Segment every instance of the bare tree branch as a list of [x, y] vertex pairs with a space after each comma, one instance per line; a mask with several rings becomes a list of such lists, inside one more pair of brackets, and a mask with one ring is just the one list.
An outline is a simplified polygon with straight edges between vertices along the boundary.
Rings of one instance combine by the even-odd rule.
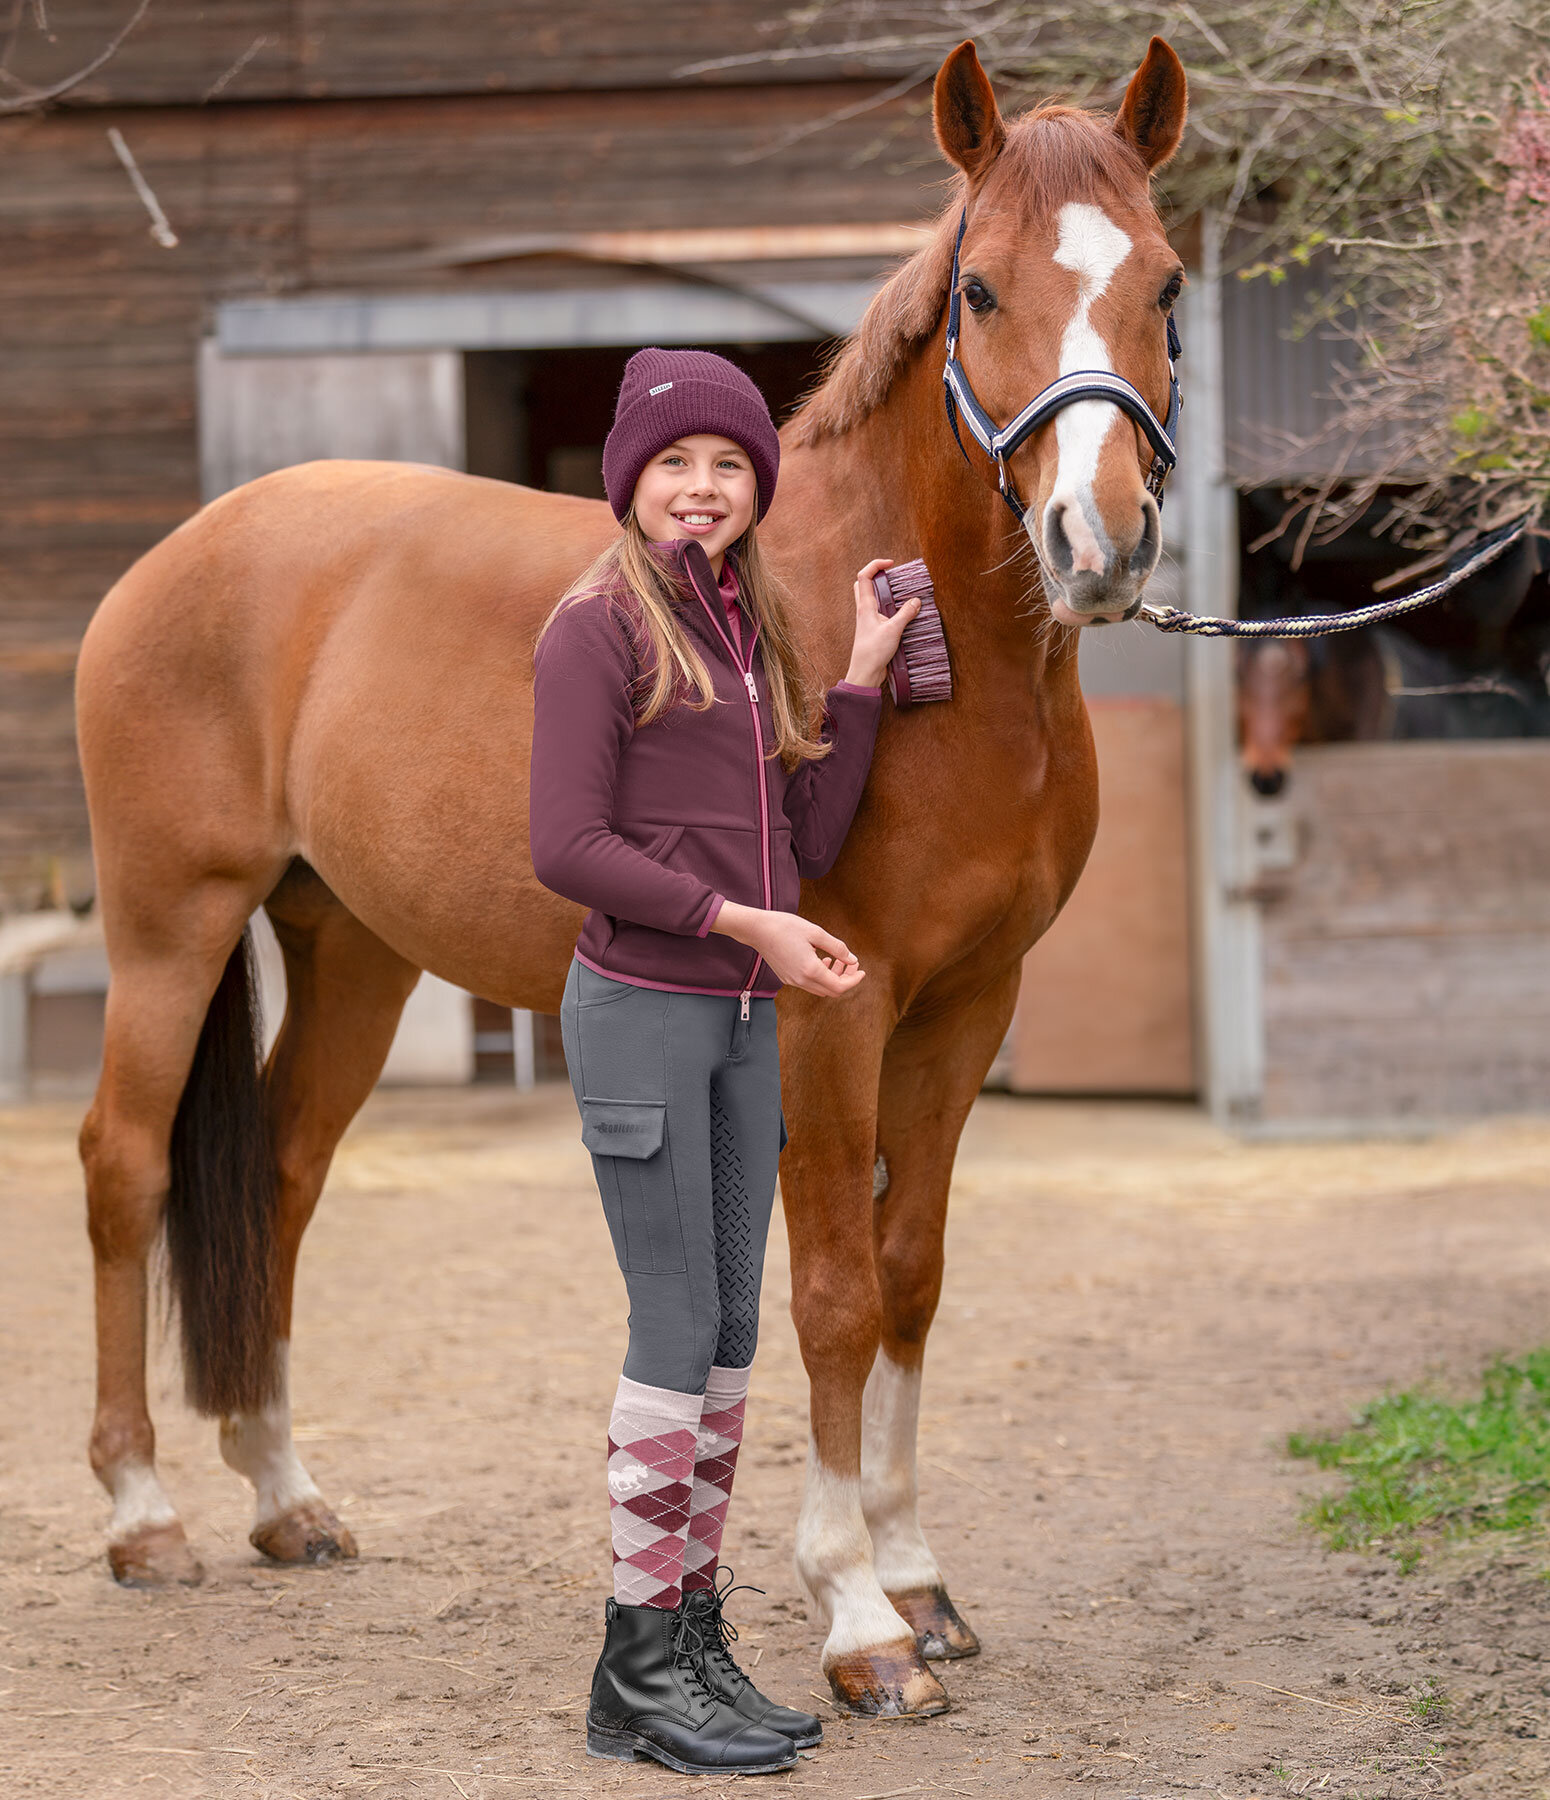
[[1383, 526], [1399, 542], [1424, 553], [1456, 547], [1527, 511], [1550, 511], [1550, 21], [1538, 0], [1234, 0], [889, 0], [819, 0], [800, 15], [807, 37], [737, 59], [743, 64], [837, 53], [815, 42], [818, 29], [832, 32], [849, 61], [898, 77], [905, 56], [940, 57], [967, 36], [998, 81], [1083, 106], [1112, 107], [1150, 34], [1167, 36], [1187, 66], [1192, 101], [1184, 150], [1158, 179], [1175, 217], [1214, 207], [1228, 231], [1229, 273], [1269, 285], [1306, 270], [1314, 292], [1299, 324], [1341, 339], [1345, 355], [1326, 396], [1334, 417], [1314, 440], [1286, 439], [1285, 448], [1319, 451], [1313, 466], [1337, 472], [1297, 492], [1288, 520], [1300, 550], [1343, 529], [1393, 484], [1406, 486]]
[[176, 248], [179, 241], [153, 191], [140, 170], [136, 161], [120, 131], [115, 127], [110, 127], [107, 133], [110, 143], [129, 176], [133, 186], [151, 218], [151, 235], [162, 248]]
[[0, 100], [0, 115], [39, 109], [68, 92], [102, 68], [117, 52], [149, 10], [151, 0], [141, 0], [135, 12], [102, 52], [75, 73], [45, 89], [27, 89], [17, 98]]

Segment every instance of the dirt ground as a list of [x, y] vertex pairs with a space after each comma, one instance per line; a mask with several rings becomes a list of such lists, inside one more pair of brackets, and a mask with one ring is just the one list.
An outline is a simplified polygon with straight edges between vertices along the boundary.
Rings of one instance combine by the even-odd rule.
[[[1521, 1542], [1440, 1554], [1401, 1578], [1382, 1557], [1329, 1553], [1297, 1524], [1299, 1501], [1323, 1478], [1279, 1452], [1288, 1429], [1332, 1426], [1382, 1388], [1441, 1371], [1469, 1379], [1492, 1354], [1545, 1341], [1550, 1241], [1550, 1124], [1500, 1123], [1420, 1143], [1234, 1144], [1183, 1107], [1054, 1104], [986, 1095], [972, 1115], [958, 1163], [946, 1290], [929, 1357], [922, 1435], [923, 1518], [958, 1604], [983, 1635], [985, 1654], [946, 1670], [955, 1710], [929, 1722], [828, 1721], [824, 1746], [763, 1786], [837, 1797], [1056, 1795], [1088, 1782], [1116, 1797], [1550, 1795], [1550, 1546]], [[272, 1568], [249, 1549], [247, 1494], [218, 1460], [213, 1429], [185, 1413], [165, 1349], [152, 1371], [163, 1475], [208, 1571], [202, 1588], [152, 1594], [115, 1589], [99, 1549], [107, 1508], [84, 1461], [91, 1397], [90, 1283], [72, 1138], [80, 1106], [61, 1102], [0, 1113], [0, 1367], [0, 1795], [96, 1796], [571, 1795], [710, 1799], [729, 1784], [585, 1758], [581, 1722], [609, 1567], [601, 1451], [625, 1308], [568, 1088], [379, 1094], [348, 1137], [303, 1257], [294, 1361], [298, 1438], [314, 1474], [360, 1538], [361, 1561], [321, 1571]], [[768, 1591], [737, 1597], [742, 1653], [768, 1691], [801, 1704], [826, 1685], [789, 1559], [805, 1451], [805, 1385], [790, 1324], [784, 1232], [776, 1225], [745, 1448], [726, 1549], [739, 1577]]]

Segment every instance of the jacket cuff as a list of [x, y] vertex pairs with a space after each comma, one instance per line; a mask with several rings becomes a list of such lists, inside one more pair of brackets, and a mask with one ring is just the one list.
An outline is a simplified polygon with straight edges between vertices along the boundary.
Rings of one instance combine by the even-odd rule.
[[882, 684], [871, 686], [856, 684], [846, 680], [841, 680], [829, 691], [836, 691], [869, 696], [880, 696], [882, 689]]
[[724, 896], [718, 892], [713, 895], [704, 917], [695, 934], [699, 937], [705, 937], [709, 932], [724, 903]]

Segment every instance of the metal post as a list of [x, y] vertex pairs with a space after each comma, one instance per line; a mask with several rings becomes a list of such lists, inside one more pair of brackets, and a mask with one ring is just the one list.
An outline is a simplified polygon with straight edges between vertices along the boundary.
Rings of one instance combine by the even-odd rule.
[[30, 1063], [28, 1037], [29, 1009], [29, 975], [26, 967], [0, 970], [0, 1101], [16, 1101], [26, 1097], [30, 1080]]
[[513, 1080], [518, 1090], [529, 1091], [535, 1086], [536, 1072], [534, 1014], [528, 1009], [512, 1009]]
[[[1255, 873], [1249, 853], [1243, 784], [1237, 770], [1233, 648], [1227, 641], [1190, 638], [1187, 645], [1191, 850], [1195, 945], [1197, 1033], [1205, 1093], [1212, 1115], [1222, 1123], [1249, 1123], [1258, 1116], [1263, 1088], [1264, 1058], [1260, 928], [1257, 906], [1249, 892]], [[1235, 617], [1238, 599], [1236, 493], [1228, 472], [1221, 275], [1222, 226], [1213, 208], [1202, 216], [1200, 268], [1191, 277], [1185, 324], [1187, 399], [1181, 417], [1181, 477], [1188, 510], [1188, 543], [1184, 571], [1185, 604], [1192, 612]]]

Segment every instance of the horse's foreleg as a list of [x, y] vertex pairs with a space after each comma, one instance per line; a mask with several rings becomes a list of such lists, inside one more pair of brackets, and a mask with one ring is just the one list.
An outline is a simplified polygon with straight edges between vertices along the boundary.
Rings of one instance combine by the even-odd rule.
[[894, 1610], [911, 1625], [920, 1652], [928, 1661], [977, 1654], [979, 1641], [954, 1608], [935, 1558], [926, 1541], [918, 1517], [917, 1442], [923, 1347], [894, 1344], [881, 1348], [864, 1391], [862, 1506], [871, 1538], [878, 1579]]
[[280, 1383], [274, 1399], [262, 1410], [222, 1418], [219, 1447], [226, 1463], [252, 1483], [257, 1501], [250, 1543], [276, 1561], [325, 1563], [357, 1554], [353, 1536], [329, 1506], [294, 1449], [290, 1406], [289, 1357], [294, 1278], [299, 1249], [339, 1139], [377, 1080], [418, 970], [396, 955], [341, 906], [310, 870], [295, 869], [267, 903], [285, 956], [288, 1009], [269, 1061], [268, 1092], [278, 1176], [275, 1247], [281, 1328]]
[[893, 1607], [879, 1579], [863, 1504], [861, 1465], [861, 1404], [868, 1362], [877, 1354], [878, 1313], [874, 1286], [869, 1300], [847, 1283], [843, 1294], [822, 1283], [807, 1282], [805, 1301], [793, 1307], [811, 1382], [813, 1413], [806, 1486], [796, 1532], [796, 1568], [819, 1621], [828, 1627], [821, 1664], [837, 1698], [849, 1709], [874, 1716], [946, 1711], [948, 1698], [918, 1651], [913, 1625]]
[[968, 1011], [941, 1015], [916, 1028], [906, 1021], [889, 1043], [880, 1087], [878, 1196], [875, 1220], [882, 1340], [864, 1395], [862, 1500], [880, 1582], [894, 1609], [912, 1625], [921, 1654], [933, 1660], [973, 1655], [980, 1643], [954, 1607], [918, 1519], [917, 1435], [924, 1352], [942, 1283], [944, 1234], [952, 1169], [962, 1126], [1009, 1024], [1017, 996], [1018, 970], [974, 1001]]
[[877, 1058], [868, 1058], [853, 1033], [797, 1028], [784, 1089], [792, 1140], [782, 1159], [781, 1184], [791, 1246], [794, 1318], [810, 1383], [811, 1427], [807, 1483], [796, 1532], [796, 1570], [818, 1620], [828, 1628], [821, 1665], [842, 1705], [872, 1715], [941, 1712], [948, 1706], [947, 1695], [918, 1652], [912, 1627], [890, 1604], [877, 1577], [862, 1501], [861, 1456], [862, 1394], [881, 1339], [882, 1309], [872, 1251], [872, 1170], [874, 1161]]

